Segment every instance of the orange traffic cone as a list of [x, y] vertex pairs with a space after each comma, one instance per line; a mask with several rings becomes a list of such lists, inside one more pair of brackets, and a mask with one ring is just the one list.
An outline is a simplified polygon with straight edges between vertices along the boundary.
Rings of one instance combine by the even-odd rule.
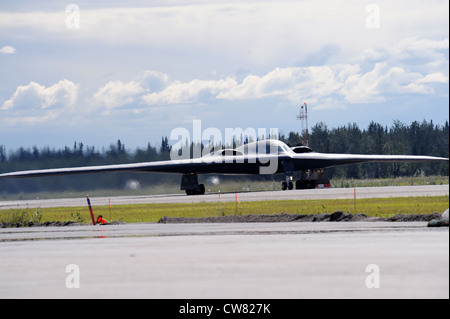
[[104, 225], [109, 223], [105, 218], [104, 220], [102, 215], [99, 215], [97, 218], [97, 219], [96, 223], [99, 224]]

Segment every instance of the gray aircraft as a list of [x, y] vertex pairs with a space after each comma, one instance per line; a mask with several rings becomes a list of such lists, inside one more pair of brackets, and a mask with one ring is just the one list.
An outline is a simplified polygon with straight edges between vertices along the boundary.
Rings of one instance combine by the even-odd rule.
[[289, 147], [283, 142], [276, 140], [263, 140], [257, 142], [245, 144], [235, 149], [227, 149], [213, 150], [199, 158], [193, 159], [180, 159], [165, 161], [148, 162], [116, 165], [95, 166], [34, 170], [15, 172], [0, 174], [0, 179], [9, 178], [21, 178], [45, 176], [79, 174], [122, 171], [182, 174], [181, 190], [185, 190], [187, 195], [199, 195], [205, 193], [205, 186], [198, 183], [198, 174], [242, 175], [247, 174], [285, 174], [287, 180], [281, 184], [283, 190], [294, 188], [293, 174], [297, 171], [320, 169], [336, 166], [367, 162], [412, 162], [449, 161], [448, 158], [408, 155], [371, 155], [337, 154], [318, 153], [305, 146]]

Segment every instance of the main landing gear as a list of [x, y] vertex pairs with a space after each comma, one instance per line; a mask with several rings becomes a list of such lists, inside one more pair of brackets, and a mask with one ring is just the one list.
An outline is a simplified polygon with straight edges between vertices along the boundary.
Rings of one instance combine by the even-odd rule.
[[[330, 188], [330, 180], [325, 170], [323, 169], [315, 169], [313, 170], [306, 170], [302, 172], [302, 177], [295, 182], [295, 189], [304, 189], [325, 188]], [[286, 182], [282, 182], [281, 189], [284, 190], [290, 190], [294, 189], [293, 177], [290, 173], [292, 172], [286, 172]]]
[[[295, 183], [295, 189], [312, 189], [316, 188], [316, 182], [314, 181], [297, 180]], [[281, 189], [284, 191], [285, 190], [293, 190], [294, 188], [294, 184], [291, 180], [287, 182], [283, 182], [281, 185]]]
[[205, 193], [205, 188], [204, 184], [199, 184], [198, 182], [198, 178], [197, 174], [184, 174], [182, 177], [181, 185], [180, 189], [185, 191], [187, 195], [204, 195]]

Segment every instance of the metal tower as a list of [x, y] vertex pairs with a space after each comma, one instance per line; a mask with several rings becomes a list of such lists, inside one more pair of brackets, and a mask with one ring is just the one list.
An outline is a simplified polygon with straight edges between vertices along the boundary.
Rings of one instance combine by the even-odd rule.
[[300, 107], [300, 112], [298, 116], [297, 117], [301, 122], [301, 128], [302, 142], [303, 146], [309, 146], [309, 134], [308, 130], [307, 109], [307, 105], [305, 101]]

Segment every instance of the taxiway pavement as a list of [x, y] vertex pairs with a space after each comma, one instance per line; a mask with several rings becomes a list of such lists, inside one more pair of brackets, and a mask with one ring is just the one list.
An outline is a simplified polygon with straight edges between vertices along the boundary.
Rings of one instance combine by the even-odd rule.
[[[426, 223], [418, 222], [397, 223], [381, 222], [323, 222], [317, 223], [194, 224], [135, 224], [100, 226], [46, 227], [13, 229], [0, 229], [0, 298], [187, 298], [259, 299], [265, 298], [449, 298], [449, 228], [428, 228]], [[79, 287], [69, 288], [79, 282]]]
[[[92, 205], [108, 205], [110, 200], [112, 205], [131, 204], [174, 203], [226, 202], [237, 200], [234, 193], [226, 193], [224, 194], [212, 193], [199, 196], [187, 196], [184, 194], [162, 195], [136, 196], [96, 197], [90, 198]], [[272, 191], [239, 193], [239, 199], [245, 201], [286, 200], [303, 200], [326, 199], [354, 199], [354, 188], [329, 188], [327, 189], [295, 190], [287, 191]], [[357, 198], [378, 198], [401, 197], [424, 196], [440, 196], [449, 195], [449, 185], [425, 185], [421, 186], [403, 186], [399, 187], [395, 186], [381, 187], [362, 187], [356, 188]], [[86, 206], [86, 197], [78, 198], [49, 199], [33, 199], [14, 201], [0, 201], [0, 209], [48, 208], [53, 207], [81, 207]]]
[[[186, 298], [261, 299], [300, 298], [449, 298], [449, 228], [428, 228], [426, 222], [330, 222], [310, 223], [297, 223], [188, 224], [133, 224], [97, 226], [10, 228], [0, 229], [0, 298]], [[240, 200], [348, 198], [353, 198], [353, 189], [318, 189], [303, 191], [239, 193]], [[357, 198], [378, 197], [436, 196], [450, 194], [448, 185], [432, 186], [357, 188]], [[135, 203], [235, 201], [234, 194], [191, 196], [177, 195], [163, 196], [112, 197], [112, 205]], [[85, 198], [74, 199], [0, 202], [0, 208], [75, 206], [86, 206]], [[105, 205], [110, 198], [90, 198], [94, 205]]]

